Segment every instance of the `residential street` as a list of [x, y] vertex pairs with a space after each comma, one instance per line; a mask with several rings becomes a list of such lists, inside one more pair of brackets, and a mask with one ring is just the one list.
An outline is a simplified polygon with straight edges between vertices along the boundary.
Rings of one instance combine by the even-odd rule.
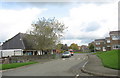
[[49, 61], [50, 62], [39, 63], [23, 67], [22, 67], [15, 69], [5, 71], [1, 74], [4, 76], [75, 76], [79, 74], [81, 76], [90, 76], [87, 74], [82, 73], [80, 69], [81, 69], [81, 68], [84, 64], [86, 61], [85, 61], [87, 58], [86, 54], [75, 54], [75, 55], [69, 58], [63, 58], [55, 60]]

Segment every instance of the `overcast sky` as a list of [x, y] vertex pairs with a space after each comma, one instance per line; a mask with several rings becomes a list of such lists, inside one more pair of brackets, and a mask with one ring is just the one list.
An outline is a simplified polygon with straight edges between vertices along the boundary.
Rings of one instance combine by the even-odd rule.
[[3, 41], [7, 40], [15, 35], [20, 32], [24, 33], [29, 29], [31, 28], [31, 24], [39, 18], [45, 17], [46, 18], [55, 17], [65, 24], [66, 27], [68, 27], [64, 34], [64, 38], [62, 40], [63, 43], [66, 44], [70, 45], [72, 43], [76, 43], [79, 45], [87, 44], [94, 40], [94, 39], [103, 38], [109, 36], [109, 31], [114, 31], [118, 30], [118, 2], [119, 1], [115, 0], [112, 2], [71, 2], [30, 2], [1, 2], [0, 5], [3, 5], [1, 6], [0, 7], [0, 42], [5, 42]]

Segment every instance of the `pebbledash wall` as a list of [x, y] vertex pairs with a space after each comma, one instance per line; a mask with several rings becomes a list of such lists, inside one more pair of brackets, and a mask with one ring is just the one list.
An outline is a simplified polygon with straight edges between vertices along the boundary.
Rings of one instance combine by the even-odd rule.
[[116, 49], [120, 49], [120, 31], [119, 30], [117, 31], [110, 31], [109, 33], [110, 37], [106, 37], [105, 39], [95, 39], [93, 42], [89, 43], [89, 45], [92, 44], [95, 46], [95, 50], [98, 51], [108, 51]]

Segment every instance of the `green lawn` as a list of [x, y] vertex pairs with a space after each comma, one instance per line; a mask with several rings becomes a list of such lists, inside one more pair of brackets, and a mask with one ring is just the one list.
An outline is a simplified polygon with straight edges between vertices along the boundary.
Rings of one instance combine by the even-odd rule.
[[107, 52], [105, 51], [103, 52], [98, 52], [92, 54], [95, 55], [101, 54]]
[[120, 55], [120, 50], [113, 50], [111, 51], [104, 52], [102, 53], [97, 55], [102, 61], [103, 65], [106, 67], [114, 69], [119, 69], [120, 71], [120, 56], [118, 59], [118, 55]]
[[0, 71], [2, 69], [3, 70], [8, 69], [15, 68], [27, 65], [34, 64], [38, 62], [27, 62], [25, 63], [18, 63], [6, 64], [0, 64]]

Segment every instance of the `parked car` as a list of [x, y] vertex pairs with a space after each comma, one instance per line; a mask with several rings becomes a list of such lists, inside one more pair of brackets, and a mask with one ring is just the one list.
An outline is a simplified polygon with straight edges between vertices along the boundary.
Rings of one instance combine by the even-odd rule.
[[65, 57], [71, 57], [71, 55], [70, 51], [66, 51], [62, 54], [62, 58]]
[[72, 57], [74, 54], [74, 52], [72, 51], [70, 51]]
[[70, 51], [72, 57], [74, 54], [74, 53], [73, 49], [69, 49], [68, 51]]

